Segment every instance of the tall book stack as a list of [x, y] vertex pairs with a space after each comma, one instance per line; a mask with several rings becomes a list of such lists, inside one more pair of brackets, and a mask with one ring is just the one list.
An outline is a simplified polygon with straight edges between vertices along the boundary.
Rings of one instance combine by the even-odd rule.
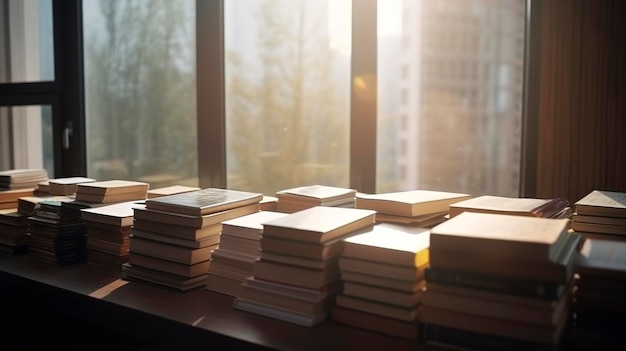
[[40, 261], [54, 264], [63, 265], [85, 262], [87, 258], [86, 233], [84, 225], [79, 218], [66, 217], [62, 211], [62, 204], [65, 202], [56, 199], [41, 201], [33, 216], [28, 217], [29, 251], [31, 257]]
[[277, 212], [292, 213], [316, 206], [343, 207], [354, 208], [354, 200], [356, 193], [354, 189], [321, 185], [311, 185], [287, 189], [276, 192], [277, 204]]
[[75, 194], [77, 190], [78, 184], [95, 182], [96, 180], [91, 178], [83, 177], [67, 177], [65, 178], [56, 178], [48, 180], [48, 194], [53, 195], [69, 196]]
[[468, 194], [426, 190], [412, 190], [396, 192], [375, 194], [367, 194], [361, 193], [357, 194], [355, 204], [356, 208], [376, 210], [376, 223], [391, 223], [411, 225], [427, 228], [431, 227], [444, 221], [448, 215], [450, 205], [456, 202], [471, 198]]
[[574, 326], [572, 330], [572, 341], [582, 349], [611, 349], [620, 344], [623, 331], [624, 320], [626, 320], [626, 242], [617, 242], [612, 240], [592, 239], [586, 239], [575, 260], [574, 269], [577, 276], [576, 287], [573, 299]]
[[464, 349], [499, 349], [505, 346], [507, 350], [551, 350], [560, 347], [570, 323], [570, 301], [574, 283], [573, 274], [574, 261], [581, 236], [568, 231], [568, 219], [560, 219], [468, 212], [464, 212], [431, 229], [430, 246], [430, 265], [425, 272], [427, 287], [417, 316], [422, 325], [422, 337], [428, 343]]
[[344, 240], [344, 250], [339, 260], [343, 290], [336, 298], [336, 304], [332, 307], [331, 319], [336, 322], [390, 335], [414, 340], [418, 339], [417, 311], [425, 285], [424, 273], [429, 261], [428, 254], [430, 231], [427, 229], [404, 225], [381, 223], [362, 231]]
[[598, 190], [594, 190], [575, 203], [575, 212], [572, 216], [572, 221], [571, 226], [574, 231], [581, 233], [584, 238], [590, 238], [606, 240], [613, 240], [626, 241], [626, 193]]
[[486, 195], [476, 197], [458, 202], [450, 205], [450, 218], [454, 217], [464, 212], [474, 212], [513, 215], [533, 217], [552, 218], [568, 218], [572, 215], [568, 200], [563, 198], [552, 198], [548, 199], [530, 198], [521, 198]]
[[212, 252], [206, 289], [236, 297], [240, 295], [244, 280], [253, 275], [253, 264], [260, 256], [260, 240], [263, 228], [262, 223], [289, 215], [284, 213], [269, 211], [260, 211], [251, 214], [228, 220], [222, 222], [219, 247]]
[[190, 290], [206, 286], [212, 251], [219, 246], [222, 222], [259, 211], [259, 204], [262, 194], [224, 189], [209, 188], [154, 198], [145, 200], [145, 208], [134, 208], [134, 222], [129, 243], [129, 261], [122, 266], [122, 277], [180, 291]]
[[321, 206], [316, 206], [263, 223], [263, 231], [261, 239], [261, 258], [254, 263], [253, 276], [245, 280], [240, 296], [233, 303], [234, 308], [305, 326], [314, 326], [327, 319], [340, 285], [338, 258], [343, 248], [343, 240], [359, 230], [373, 226], [375, 211], [361, 209]]
[[81, 219], [86, 228], [87, 234], [87, 242], [88, 256], [87, 263], [116, 271], [121, 271], [123, 264], [129, 261], [129, 239], [133, 222], [134, 208], [145, 206], [132, 201], [106, 205], [100, 207], [81, 209]]

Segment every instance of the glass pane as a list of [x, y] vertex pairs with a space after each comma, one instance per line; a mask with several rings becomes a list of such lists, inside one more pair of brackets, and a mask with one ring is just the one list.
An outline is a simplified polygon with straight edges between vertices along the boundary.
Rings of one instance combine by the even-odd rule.
[[195, 0], [141, 0], [127, 1], [89, 0], [83, 2], [87, 152], [88, 176], [97, 180], [124, 179], [150, 182], [152, 188], [176, 184], [194, 186], [198, 185], [197, 158], [195, 65]]
[[488, 194], [506, 196], [518, 196], [520, 175], [525, 5], [525, 0], [494, 1], [439, 0], [435, 1], [389, 1], [379, 1], [379, 116], [377, 186], [379, 192], [422, 189], [465, 192], [474, 195]]
[[0, 83], [8, 83], [42, 81], [54, 81], [54, 60], [52, 14], [52, 0], [9, 0], [4, 2], [5, 6], [0, 6], [0, 57]]
[[321, 184], [345, 187], [349, 185], [350, 58], [351, 2], [342, 0], [323, 1], [317, 0], [246, 0], [248, 1], [225, 1], [226, 98], [227, 162], [228, 187], [272, 194], [279, 190], [302, 185]]
[[52, 110], [48, 105], [41, 106], [0, 107], [0, 169], [46, 168], [49, 178], [54, 178], [54, 164], [52, 126]]

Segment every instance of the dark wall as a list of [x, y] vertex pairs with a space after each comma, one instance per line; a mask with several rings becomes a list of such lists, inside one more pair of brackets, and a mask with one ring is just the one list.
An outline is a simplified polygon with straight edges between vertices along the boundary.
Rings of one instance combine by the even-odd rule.
[[573, 203], [594, 189], [626, 192], [626, 0], [545, 0], [540, 2], [540, 74], [538, 91], [537, 190], [537, 197], [565, 197]]

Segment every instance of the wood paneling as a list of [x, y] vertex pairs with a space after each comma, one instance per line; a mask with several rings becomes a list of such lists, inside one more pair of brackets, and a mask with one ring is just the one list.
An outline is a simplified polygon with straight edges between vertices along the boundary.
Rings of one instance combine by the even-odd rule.
[[626, 192], [626, 0], [543, 0], [541, 4], [541, 28], [540, 71], [538, 121], [537, 197], [565, 197], [573, 203], [594, 189]]

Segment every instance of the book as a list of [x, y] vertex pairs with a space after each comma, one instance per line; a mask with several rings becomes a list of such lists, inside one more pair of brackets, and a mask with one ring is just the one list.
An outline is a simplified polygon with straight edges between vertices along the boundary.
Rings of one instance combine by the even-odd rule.
[[619, 226], [626, 226], [626, 218], [600, 216], [583, 215], [575, 213], [571, 217], [572, 223], [586, 223], [599, 224]]
[[273, 196], [264, 195], [261, 201], [260, 202], [260, 209], [263, 211], [272, 211], [276, 212], [278, 208], [277, 207], [278, 198], [277, 198]]
[[376, 223], [389, 223], [394, 224], [409, 225], [424, 228], [430, 228], [445, 221], [448, 217], [448, 211], [444, 212], [440, 212], [436, 213], [417, 216], [403, 216], [381, 213], [377, 212], [375, 219]]
[[626, 218], [626, 193], [601, 190], [593, 190], [575, 203], [575, 213], [582, 215], [601, 216], [622, 218]]
[[270, 211], [260, 211], [255, 213], [250, 214], [227, 220], [222, 222], [222, 234], [225, 235], [251, 239], [259, 240], [263, 229], [262, 223], [287, 216], [289, 214]]
[[107, 194], [101, 194], [77, 193], [75, 197], [77, 201], [91, 202], [96, 203], [108, 204], [112, 203], [142, 200], [146, 199], [146, 191], [140, 191], [138, 192], [117, 193]]
[[422, 302], [423, 287], [425, 287], [425, 281], [422, 280], [417, 291], [413, 292], [408, 292], [395, 290], [382, 286], [376, 286], [352, 282], [348, 281], [344, 281], [342, 294], [355, 297], [364, 299], [407, 308], [413, 308]]
[[185, 239], [175, 236], [151, 232], [133, 228], [131, 236], [134, 238], [145, 239], [192, 249], [197, 249], [220, 244], [220, 238], [219, 234], [205, 237], [196, 240], [190, 239]]
[[408, 292], [416, 292], [424, 286], [424, 280], [422, 279], [413, 281], [409, 281], [368, 274], [368, 272], [363, 273], [343, 270], [341, 272], [341, 280], [344, 282], [354, 282], [367, 285], [378, 286], [382, 286], [394, 290]]
[[428, 265], [417, 267], [410, 267], [393, 265], [377, 262], [356, 259], [348, 257], [340, 256], [339, 261], [339, 267], [342, 272], [348, 271], [372, 275], [405, 281], [414, 282], [418, 281], [424, 278], [425, 269]]
[[539, 217], [550, 218], [564, 209], [569, 206], [569, 200], [562, 198], [552, 198], [548, 199], [532, 198], [521, 198], [485, 195], [484, 195], [458, 202], [450, 205], [449, 212], [451, 218], [456, 216], [463, 212], [474, 212], [515, 215], [522, 216]]
[[522, 261], [501, 255], [489, 255], [458, 252], [442, 250], [431, 248], [429, 254], [430, 266], [438, 268], [452, 270], [460, 270], [468, 272], [517, 279], [522, 279], [553, 282], [558, 283], [566, 283], [570, 281], [573, 274], [573, 263], [583, 239], [580, 233], [571, 233], [562, 247], [555, 262], [544, 262]]
[[259, 279], [253, 276], [248, 276], [243, 281], [243, 285], [253, 288], [263, 290], [275, 292], [275, 293], [292, 297], [302, 300], [315, 301], [320, 301], [332, 296], [339, 292], [341, 288], [341, 284], [338, 282], [334, 282], [329, 285], [315, 289], [304, 288], [285, 284], [278, 283], [266, 280]]
[[264, 194], [258, 193], [216, 188], [207, 188], [204, 189], [172, 195], [159, 197], [146, 200], [146, 208], [155, 210], [195, 216], [199, 216], [231, 209], [247, 205], [254, 204], [258, 205]]
[[341, 237], [346, 236], [355, 231], [370, 226], [374, 225], [375, 211], [359, 209], [319, 206], [315, 206], [286, 216], [263, 223], [263, 237], [276, 238], [288, 240], [315, 243], [325, 243]]
[[134, 218], [137, 220], [154, 222], [179, 226], [197, 228], [203, 228], [210, 225], [219, 224], [221, 232], [221, 222], [234, 218], [259, 211], [259, 203], [254, 203], [249, 205], [212, 213], [200, 216], [177, 214], [168, 212], [153, 210], [146, 208], [136, 208], [134, 212]]
[[449, 211], [449, 206], [454, 203], [471, 198], [468, 194], [439, 191], [425, 190], [412, 190], [377, 194], [369, 194], [359, 193], [356, 195], [355, 206], [361, 209], [369, 209], [386, 214], [394, 214], [404, 216], [416, 216], [433, 213]]
[[586, 239], [575, 259], [574, 266], [574, 271], [581, 276], [581, 280], [585, 280], [585, 276], [600, 277], [613, 280], [613, 279], [626, 280], [626, 242], [612, 241], [610, 240]]
[[567, 295], [555, 301], [543, 301], [543, 305], [531, 302], [533, 299], [521, 298], [515, 299], [511, 298], [506, 301], [499, 301], [490, 299], [486, 299], [470, 295], [464, 295], [460, 292], [456, 293], [427, 290], [421, 297], [422, 304], [429, 307], [442, 309], [502, 320], [545, 326], [549, 327], [556, 325], [563, 314], [566, 313], [569, 307], [570, 297]]
[[177, 185], [171, 185], [173, 186], [160, 187], [162, 188], [149, 189], [147, 192], [147, 198], [151, 199], [156, 197], [173, 195], [182, 193], [187, 192], [201, 190], [201, 188], [191, 186]]
[[562, 342], [551, 343], [536, 342], [514, 338], [505, 337], [497, 335], [484, 333], [479, 333], [466, 330], [428, 323], [424, 323], [421, 327], [423, 341], [427, 344], [438, 346], [451, 349], [466, 350], [521, 351], [533, 350], [536, 351], [556, 351], [561, 350]]
[[131, 227], [120, 227], [120, 230], [116, 231], [108, 230], [104, 230], [98, 227], [90, 226], [85, 223], [87, 230], [87, 235], [88, 237], [119, 244], [122, 244], [128, 241], [131, 231]]
[[356, 190], [349, 188], [338, 187], [323, 185], [310, 185], [286, 189], [276, 192], [279, 206], [281, 205], [281, 201], [290, 201], [300, 203], [305, 203], [317, 206], [332, 206], [338, 203], [345, 203], [347, 198], [348, 201], [353, 201], [356, 194]]
[[260, 256], [260, 248], [258, 239], [250, 239], [234, 236], [224, 235], [223, 232], [220, 236], [220, 249], [226, 250], [257, 257]]
[[204, 274], [190, 278], [167, 273], [138, 266], [134, 266], [129, 262], [122, 264], [122, 272], [121, 277], [126, 280], [141, 282], [169, 288], [180, 291], [188, 291], [204, 287], [207, 280], [208, 274]]
[[300, 313], [311, 315], [324, 314], [328, 313], [329, 310], [334, 301], [333, 295], [331, 295], [319, 300], [314, 300], [304, 299], [287, 294], [280, 290], [274, 291], [266, 289], [261, 289], [248, 285], [244, 284], [239, 297], [248, 300], [253, 301], [275, 307], [286, 309]]
[[129, 258], [130, 263], [134, 266], [138, 266], [179, 276], [190, 278], [206, 274], [209, 270], [211, 262], [210, 260], [201, 261], [197, 263], [189, 265], [168, 260], [136, 253], [133, 253]]
[[138, 220], [134, 217], [133, 224], [133, 229], [144, 232], [148, 232], [154, 235], [160, 235], [159, 237], [162, 241], [166, 241], [166, 239], [160, 236], [166, 236], [175, 239], [176, 238], [187, 241], [199, 241], [205, 238], [212, 237], [220, 234], [222, 228], [221, 223], [212, 224], [199, 228], [190, 227], [149, 221], [147, 220]]
[[51, 195], [71, 195], [77, 192], [77, 184], [84, 183], [95, 182], [96, 180], [91, 178], [79, 176], [77, 177], [71, 177], [48, 179], [48, 193]]
[[425, 265], [429, 262], [429, 249], [430, 230], [423, 228], [401, 225], [382, 223], [359, 231], [344, 240], [344, 249], [343, 256], [359, 259], [387, 263], [387, 264], [413, 267], [417, 267]]
[[[123, 180], [109, 180], [105, 181], [100, 181], [77, 184], [77, 188], [76, 192], [77, 198], [80, 202], [79, 194], [106, 195], [112, 195], [132, 193], [147, 193], [149, 187], [149, 183], [135, 181]], [[142, 197], [145, 199], [147, 194]]]
[[254, 263], [253, 275], [256, 278], [305, 288], [316, 289], [326, 286], [339, 279], [339, 269], [335, 266], [330, 266], [325, 269], [313, 269], [259, 260]]
[[403, 321], [416, 321], [417, 317], [417, 307], [409, 308], [402, 307], [395, 305], [387, 304], [360, 298], [339, 293], [336, 297], [336, 305], [341, 307], [370, 313], [381, 316]]
[[234, 297], [240, 296], [243, 289], [242, 283], [241, 279], [237, 279], [229, 277], [224, 276], [211, 271], [209, 271], [205, 289]]
[[336, 266], [338, 261], [338, 257], [327, 259], [318, 259], [299, 257], [297, 256], [280, 254], [266, 251], [262, 251], [260, 257], [262, 260], [267, 261], [302, 267], [317, 269], [324, 269], [329, 266], [333, 265]]
[[250, 300], [237, 297], [233, 303], [233, 308], [244, 311], [295, 324], [308, 327], [312, 327], [318, 325], [323, 322], [328, 318], [328, 312], [324, 311], [318, 314], [307, 314], [287, 309], [281, 308]]
[[524, 261], [556, 262], [562, 245], [568, 240], [569, 219], [556, 219], [485, 213], [464, 212], [431, 229], [430, 242], [431, 250], [444, 250], [452, 252], [471, 253], [478, 255], [499, 255], [506, 256], [512, 259], [520, 259]]
[[453, 286], [461, 288], [481, 289], [487, 291], [503, 293], [518, 296], [530, 297], [539, 299], [552, 300], [560, 299], [565, 293], [570, 282], [564, 283], [559, 283], [531, 280], [513, 279], [505, 277], [501, 277], [485, 274], [479, 274], [456, 270], [450, 270], [437, 268], [433, 266], [426, 267], [424, 274], [427, 284], [434, 283]]
[[626, 226], [619, 225], [605, 224], [578, 222], [572, 221], [571, 226], [572, 229], [577, 232], [584, 232], [599, 233], [617, 235], [621, 235], [626, 236]]
[[17, 203], [20, 197], [32, 197], [34, 188], [21, 188], [23, 189], [4, 190], [0, 190], [0, 203]]
[[326, 260], [339, 255], [343, 252], [344, 244], [343, 238], [339, 238], [329, 242], [314, 244], [303, 242], [285, 240], [278, 238], [262, 237], [259, 242], [262, 252], [271, 252], [281, 254], [289, 254], [304, 258], [319, 259]]
[[569, 320], [569, 313], [563, 313], [560, 317], [557, 323], [553, 326], [547, 326], [509, 321], [463, 313], [432, 307], [423, 304], [418, 307], [418, 319], [421, 323], [435, 325], [439, 325], [458, 329], [476, 333], [481, 333], [514, 339], [529, 341], [541, 344], [558, 344]]
[[374, 332], [415, 341], [419, 339], [419, 324], [414, 321], [407, 322], [366, 312], [343, 307], [335, 305], [332, 305], [330, 317], [333, 322], [351, 326]]
[[36, 188], [39, 182], [48, 180], [47, 170], [36, 168], [26, 168], [24, 169], [12, 169], [0, 171], [0, 190], [7, 189], [24, 189], [29, 188], [33, 189]]
[[218, 245], [214, 245], [196, 249], [192, 249], [161, 242], [133, 237], [130, 241], [130, 251], [131, 255], [137, 253], [157, 258], [169, 260], [189, 265], [194, 264], [211, 259], [211, 253]]
[[143, 207], [143, 204], [138, 204], [134, 201], [130, 201], [92, 208], [82, 209], [81, 212], [81, 219], [85, 221], [91, 221], [91, 222], [107, 224], [123, 227], [132, 226], [134, 219], [134, 209], [138, 207]]

